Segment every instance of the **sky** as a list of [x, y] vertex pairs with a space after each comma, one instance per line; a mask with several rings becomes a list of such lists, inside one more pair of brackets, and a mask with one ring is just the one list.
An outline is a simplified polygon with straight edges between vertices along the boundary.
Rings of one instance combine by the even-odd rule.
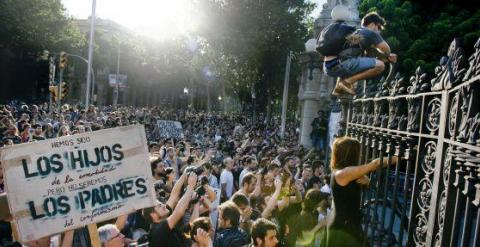
[[[190, 4], [191, 0], [97, 0], [96, 11], [96, 16], [103, 19], [109, 19], [140, 33], [150, 33], [154, 36], [163, 35], [167, 35], [175, 33], [181, 33], [195, 28], [195, 17], [190, 14], [193, 11]], [[92, 0], [61, 0], [67, 10], [68, 14], [79, 19], [87, 19], [91, 12]], [[311, 0], [309, 1], [317, 3], [317, 7], [312, 14], [313, 17], [317, 17], [321, 10], [321, 6], [328, 0]]]

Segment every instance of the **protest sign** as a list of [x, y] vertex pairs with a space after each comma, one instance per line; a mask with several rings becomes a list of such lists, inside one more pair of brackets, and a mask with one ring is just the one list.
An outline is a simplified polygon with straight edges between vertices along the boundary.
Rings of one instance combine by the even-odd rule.
[[155, 204], [155, 196], [153, 188], [153, 179], [151, 175], [144, 127], [140, 125], [129, 126], [86, 133], [6, 147], [0, 150], [0, 156], [4, 169], [6, 189], [10, 211], [18, 228], [19, 236], [22, 241], [36, 240], [42, 237], [110, 219], [129, 213], [135, 210], [151, 206]]
[[118, 87], [121, 88], [126, 88], [127, 86], [127, 75], [121, 74], [109, 74], [108, 78], [109, 86], [112, 87], [116, 87], [118, 81]]
[[183, 132], [181, 123], [177, 121], [159, 120], [157, 120], [157, 128], [158, 136], [161, 138], [177, 138], [175, 139], [183, 138]]

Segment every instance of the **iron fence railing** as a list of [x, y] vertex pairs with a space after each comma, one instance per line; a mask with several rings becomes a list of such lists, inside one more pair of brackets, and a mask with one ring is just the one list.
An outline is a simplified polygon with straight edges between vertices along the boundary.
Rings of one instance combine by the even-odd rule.
[[363, 226], [370, 246], [480, 246], [480, 38], [475, 45], [475, 51], [468, 59], [456, 38], [451, 44], [446, 57], [442, 57], [434, 76], [430, 77], [419, 68], [408, 80], [398, 74], [391, 80], [383, 80], [376, 84], [367, 81], [363, 94], [354, 99], [341, 99], [343, 110], [343, 126], [348, 136], [356, 137], [362, 143], [361, 162], [367, 162], [375, 158], [387, 158], [390, 163], [393, 156], [403, 157], [399, 165], [378, 170], [370, 176], [371, 184], [362, 194]]

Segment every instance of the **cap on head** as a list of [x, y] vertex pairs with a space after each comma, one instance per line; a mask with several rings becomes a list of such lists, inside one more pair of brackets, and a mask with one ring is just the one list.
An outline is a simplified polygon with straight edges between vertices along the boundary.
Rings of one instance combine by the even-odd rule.
[[347, 6], [343, 5], [338, 5], [333, 8], [331, 13], [331, 17], [334, 22], [337, 21], [348, 21], [351, 19], [350, 16], [350, 11]]

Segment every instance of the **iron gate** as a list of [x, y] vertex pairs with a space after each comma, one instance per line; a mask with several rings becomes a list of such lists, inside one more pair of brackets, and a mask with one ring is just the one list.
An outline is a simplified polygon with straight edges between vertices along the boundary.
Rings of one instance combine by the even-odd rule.
[[387, 157], [390, 164], [392, 156], [404, 157], [398, 166], [380, 169], [371, 175], [371, 186], [362, 193], [362, 203], [364, 228], [371, 246], [480, 246], [480, 77], [480, 38], [476, 41], [474, 53], [467, 59], [456, 38], [450, 45], [447, 55], [441, 58], [440, 64], [436, 67], [434, 76], [430, 77], [419, 68], [408, 80], [398, 75], [390, 81], [368, 82], [367, 85], [379, 85], [378, 88], [366, 88], [359, 98], [352, 100], [341, 99], [347, 135], [357, 138], [362, 143], [361, 161], [365, 163], [373, 159]]

